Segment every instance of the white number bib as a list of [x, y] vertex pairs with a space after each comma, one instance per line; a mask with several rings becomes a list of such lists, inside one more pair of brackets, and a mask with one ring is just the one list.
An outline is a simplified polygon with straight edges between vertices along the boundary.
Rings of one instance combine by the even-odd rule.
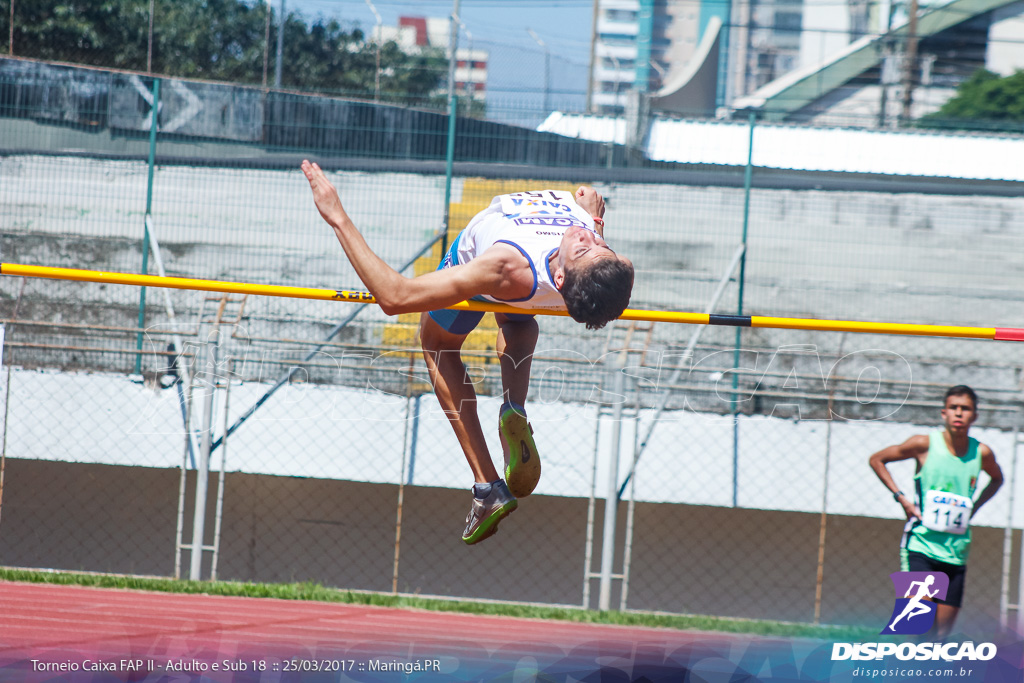
[[556, 214], [572, 214], [576, 205], [571, 193], [563, 191], [547, 190], [543, 191], [522, 192], [500, 196], [502, 212], [507, 215]]
[[929, 490], [925, 496], [922, 514], [922, 522], [925, 527], [932, 530], [947, 533], [961, 535], [966, 533], [973, 509], [973, 501], [967, 497], [940, 491]]

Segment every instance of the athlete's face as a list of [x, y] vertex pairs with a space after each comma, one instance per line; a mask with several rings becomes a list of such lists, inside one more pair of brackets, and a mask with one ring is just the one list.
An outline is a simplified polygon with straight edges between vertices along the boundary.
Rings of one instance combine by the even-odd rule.
[[589, 265], [589, 263], [603, 258], [619, 258], [607, 245], [604, 239], [591, 230], [577, 226], [570, 226], [563, 235], [559, 248], [558, 259], [559, 264], [563, 270]]
[[946, 427], [950, 434], [965, 434], [977, 417], [976, 408], [973, 401], [969, 395], [955, 395], [948, 397], [941, 413]]

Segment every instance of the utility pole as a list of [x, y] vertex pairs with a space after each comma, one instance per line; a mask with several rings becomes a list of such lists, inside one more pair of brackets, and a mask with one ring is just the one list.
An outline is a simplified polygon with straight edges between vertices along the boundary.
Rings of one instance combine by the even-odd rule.
[[365, 0], [368, 6], [375, 17], [376, 21], [376, 60], [374, 102], [379, 101], [380, 93], [381, 54], [382, 26], [382, 18], [376, 8], [370, 0]]
[[269, 55], [269, 48], [271, 17], [272, 13], [271, 11], [270, 0], [264, 0], [264, 6], [266, 15], [265, 20], [265, 34], [262, 79], [262, 86], [265, 90], [267, 86]]
[[883, 46], [883, 57], [880, 70], [880, 94], [878, 127], [884, 129], [887, 125], [888, 93], [889, 87], [892, 82], [891, 73], [895, 58], [894, 39], [892, 35], [892, 23], [893, 5], [891, 0], [885, 4], [886, 10], [885, 36], [882, 42]]
[[902, 104], [901, 120], [903, 125], [907, 125], [911, 120], [912, 96], [917, 68], [917, 46], [918, 42], [917, 29], [918, 0], [910, 0], [910, 5], [908, 23], [908, 33], [904, 58]]
[[461, 22], [460, 15], [460, 0], [453, 0], [453, 6], [450, 20], [448, 54], [449, 63], [448, 80], [448, 129], [446, 149], [445, 191], [444, 202], [444, 214], [443, 218], [445, 234], [441, 243], [441, 253], [445, 253], [448, 247], [447, 240], [448, 232], [451, 228], [451, 191], [453, 172], [455, 138], [456, 134], [457, 102], [455, 90], [455, 84], [458, 37], [458, 26]]
[[146, 69], [147, 73], [152, 73], [153, 36], [155, 0], [150, 0], [149, 7], [148, 45], [147, 54], [147, 62]]
[[473, 34], [464, 24], [460, 22], [460, 26], [466, 35], [468, 43], [467, 51], [468, 57], [466, 61], [467, 65], [467, 79], [465, 84], [466, 96], [466, 116], [473, 116], [473, 105], [476, 99], [476, 95], [474, 71]]
[[546, 43], [530, 28], [526, 28], [528, 33], [543, 50], [545, 56], [544, 79], [544, 94], [543, 107], [544, 115], [547, 116], [550, 112], [550, 52]]
[[280, 88], [282, 81], [283, 42], [284, 38], [284, 32], [286, 20], [285, 5], [285, 0], [281, 0], [281, 15], [279, 19], [279, 24], [276, 49], [275, 78], [275, 88]]
[[593, 0], [592, 17], [592, 24], [590, 48], [589, 65], [586, 96], [585, 109], [588, 114], [593, 113], [593, 95], [597, 30], [598, 10], [599, 0]]

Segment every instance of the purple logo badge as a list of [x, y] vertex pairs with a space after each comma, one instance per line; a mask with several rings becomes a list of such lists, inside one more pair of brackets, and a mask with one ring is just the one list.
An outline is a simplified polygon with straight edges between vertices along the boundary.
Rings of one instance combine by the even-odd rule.
[[895, 591], [895, 605], [889, 620], [881, 634], [919, 635], [928, 632], [934, 623], [936, 608], [935, 599], [945, 599], [949, 583], [949, 577], [943, 572], [895, 572], [890, 575]]

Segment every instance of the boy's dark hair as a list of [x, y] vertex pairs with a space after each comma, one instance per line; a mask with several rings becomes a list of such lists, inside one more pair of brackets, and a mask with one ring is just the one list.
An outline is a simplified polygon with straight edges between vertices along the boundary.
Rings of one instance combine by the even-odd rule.
[[633, 284], [634, 270], [631, 264], [616, 258], [602, 258], [585, 267], [564, 270], [564, 281], [560, 291], [570, 316], [577, 322], [585, 323], [588, 329], [600, 329], [608, 322], [618, 318], [629, 304]]
[[976, 411], [978, 407], [978, 399], [974, 390], [968, 386], [964, 385], [956, 385], [947, 390], [944, 397], [943, 402], [944, 407], [949, 397], [954, 396], [969, 396], [971, 399]]

